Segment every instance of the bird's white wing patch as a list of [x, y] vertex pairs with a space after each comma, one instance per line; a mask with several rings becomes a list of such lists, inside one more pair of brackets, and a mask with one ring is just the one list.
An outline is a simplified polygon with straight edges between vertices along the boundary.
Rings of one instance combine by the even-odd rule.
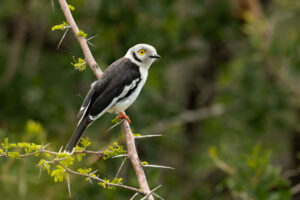
[[98, 81], [94, 81], [91, 85], [91, 88], [94, 87], [97, 82]]
[[90, 103], [89, 101], [89, 104], [85, 107], [80, 109], [80, 111], [83, 111], [84, 110], [83, 114], [77, 125], [78, 126], [82, 120], [86, 113], [88, 106], [89, 108]]
[[79, 113], [78, 111], [77, 117], [82, 116], [80, 115], [84, 116], [85, 113], [90, 104], [91, 101], [96, 90], [96, 87], [95, 89], [97, 81], [95, 81], [91, 84], [91, 88], [84, 100], [81, 107]]
[[135, 84], [137, 83], [133, 81], [130, 85], [125, 86], [123, 90], [120, 95], [114, 98], [113, 99], [111, 103], [100, 113], [98, 115], [94, 116], [89, 115], [89, 117], [91, 120], [95, 120], [101, 116], [107, 111], [121, 98], [125, 96], [132, 87], [133, 83], [134, 83]]

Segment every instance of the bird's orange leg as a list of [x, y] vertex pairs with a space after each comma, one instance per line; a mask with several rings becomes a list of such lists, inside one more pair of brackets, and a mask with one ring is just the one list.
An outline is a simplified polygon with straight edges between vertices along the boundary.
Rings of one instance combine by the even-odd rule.
[[127, 116], [124, 112], [120, 112], [118, 116], [117, 115], [117, 119], [126, 119], [128, 123], [131, 123], [131, 119], [130, 121], [129, 116]]

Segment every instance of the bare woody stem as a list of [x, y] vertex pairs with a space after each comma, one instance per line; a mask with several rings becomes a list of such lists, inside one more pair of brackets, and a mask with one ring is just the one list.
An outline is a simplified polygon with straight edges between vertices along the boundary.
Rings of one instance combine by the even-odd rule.
[[[146, 177], [142, 166], [140, 162], [136, 148], [134, 137], [127, 121], [125, 120], [122, 124], [122, 126], [121, 126], [126, 138], [127, 150], [127, 154], [132, 164], [134, 169], [137, 176], [140, 187], [145, 194], [149, 194], [151, 192], [150, 191]], [[151, 194], [147, 196], [149, 200], [153, 200], [153, 196]]]
[[[148, 200], [154, 200], [154, 199], [149, 188], [147, 180], [143, 169], [140, 163], [138, 155], [136, 148], [135, 141], [131, 130], [129, 125], [127, 121], [124, 121], [121, 126], [126, 138], [126, 142], [128, 151], [128, 155], [137, 176], [138, 182], [143, 194], [148, 195]], [[76, 35], [79, 31], [79, 29], [74, 19], [67, 3], [65, 0], [58, 0], [58, 1], [65, 16], [69, 25], [70, 25], [73, 32], [81, 47], [85, 57], [85, 60], [97, 78], [100, 79], [102, 74], [102, 72], [99, 67], [99, 66], [96, 62], [88, 46], [87, 40], [83, 37]]]
[[85, 58], [86, 61], [97, 78], [100, 79], [102, 72], [99, 67], [99, 66], [96, 62], [88, 46], [87, 40], [85, 38], [78, 35], [76, 34], [79, 33], [79, 29], [74, 19], [67, 3], [66, 0], [58, 0], [59, 3], [64, 14], [69, 25], [70, 25], [73, 32], [75, 36], [81, 47], [84, 54]]

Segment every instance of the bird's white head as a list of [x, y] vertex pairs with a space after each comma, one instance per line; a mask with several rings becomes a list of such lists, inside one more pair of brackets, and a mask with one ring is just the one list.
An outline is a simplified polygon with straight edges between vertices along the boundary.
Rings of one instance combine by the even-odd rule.
[[152, 46], [147, 44], [137, 44], [129, 49], [126, 54], [125, 57], [130, 59], [130, 60], [136, 64], [141, 67], [145, 67], [147, 70], [155, 60], [160, 58], [160, 57], [157, 53], [156, 49]]

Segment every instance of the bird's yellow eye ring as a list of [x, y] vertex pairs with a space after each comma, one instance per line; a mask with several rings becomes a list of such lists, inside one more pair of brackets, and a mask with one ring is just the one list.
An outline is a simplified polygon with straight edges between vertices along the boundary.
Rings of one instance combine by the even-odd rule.
[[141, 55], [143, 55], [147, 52], [143, 49], [142, 49], [137, 52]]

